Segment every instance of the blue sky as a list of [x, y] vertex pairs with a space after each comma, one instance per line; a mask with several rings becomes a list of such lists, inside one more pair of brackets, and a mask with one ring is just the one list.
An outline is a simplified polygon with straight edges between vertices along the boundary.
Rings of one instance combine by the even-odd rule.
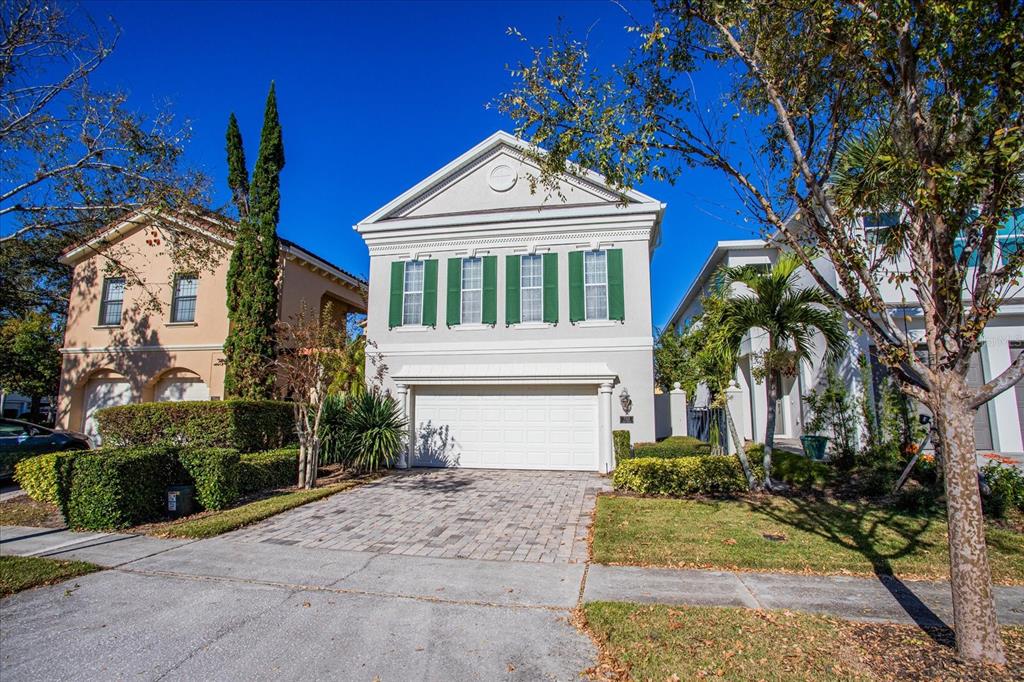
[[[496, 130], [512, 130], [512, 122], [485, 105], [513, 83], [505, 66], [529, 57], [526, 46], [505, 34], [512, 25], [537, 44], [557, 29], [559, 20], [578, 35], [588, 34], [592, 54], [603, 64], [621, 59], [631, 38], [624, 30], [627, 18], [613, 2], [414, 2], [410, 3], [250, 2], [84, 2], [80, 8], [99, 20], [112, 15], [124, 31], [117, 50], [96, 74], [95, 84], [128, 90], [133, 106], [144, 111], [169, 101], [178, 116], [191, 120], [193, 134], [186, 160], [214, 178], [214, 205], [228, 202], [223, 134], [230, 111], [239, 117], [250, 165], [255, 157], [265, 95], [272, 78], [276, 83], [288, 161], [282, 176], [282, 218], [279, 232], [354, 273], [366, 274], [369, 256], [352, 225]], [[640, 189], [668, 204], [662, 242], [652, 266], [654, 325], [665, 322], [717, 240], [751, 238], [756, 230], [736, 216], [738, 201], [720, 174], [709, 170], [693, 170], [674, 185], [648, 182]], [[643, 16], [647, 3], [629, 3], [630, 9]]]

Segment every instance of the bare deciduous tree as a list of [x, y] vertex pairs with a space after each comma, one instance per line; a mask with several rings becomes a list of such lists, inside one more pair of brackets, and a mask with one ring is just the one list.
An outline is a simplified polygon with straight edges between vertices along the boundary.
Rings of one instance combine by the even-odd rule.
[[[136, 208], [183, 208], [202, 200], [207, 182], [200, 174], [181, 170], [181, 157], [190, 133], [188, 123], [178, 125], [166, 109], [149, 118], [128, 109], [126, 93], [94, 90], [89, 80], [116, 48], [120, 30], [112, 23], [105, 28], [80, 13], [67, 13], [59, 3], [43, 3], [32, 0], [0, 0], [0, 175], [0, 317], [18, 316], [36, 308], [63, 315], [69, 288], [68, 269], [56, 261], [62, 251]], [[177, 245], [176, 254], [189, 254], [192, 268], [207, 252], [209, 242], [169, 223], [156, 225], [163, 244]], [[133, 284], [143, 284], [143, 277], [119, 260], [116, 247], [102, 250], [110, 269], [119, 269]]]

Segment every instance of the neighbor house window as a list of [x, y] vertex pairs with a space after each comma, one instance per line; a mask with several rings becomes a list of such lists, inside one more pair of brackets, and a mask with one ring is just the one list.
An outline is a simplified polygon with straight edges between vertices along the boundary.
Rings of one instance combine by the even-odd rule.
[[900, 214], [897, 212], [881, 212], [879, 213], [869, 213], [864, 215], [862, 219], [865, 231], [865, 235], [869, 242], [873, 244], [879, 244], [883, 243], [887, 240], [890, 229], [900, 224]]
[[585, 311], [587, 320], [608, 320], [608, 294], [607, 251], [591, 251], [584, 254]]
[[175, 277], [172, 301], [171, 319], [172, 323], [189, 322], [195, 322], [195, 316], [198, 279], [196, 275], [189, 274], [182, 274]]
[[106, 326], [120, 325], [122, 320], [123, 302], [125, 286], [125, 278], [104, 278], [100, 311], [100, 324]]
[[521, 259], [520, 282], [521, 322], [543, 322], [543, 255], [523, 255]]
[[461, 324], [482, 324], [482, 308], [483, 270], [481, 258], [480, 257], [462, 259], [461, 278]]
[[424, 261], [409, 261], [405, 263], [403, 297], [403, 312], [402, 325], [418, 325], [422, 324], [424, 277]]

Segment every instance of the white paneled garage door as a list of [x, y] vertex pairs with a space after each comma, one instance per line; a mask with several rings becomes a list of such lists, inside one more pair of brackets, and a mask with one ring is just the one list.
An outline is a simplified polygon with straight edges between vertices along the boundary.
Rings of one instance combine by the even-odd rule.
[[102, 442], [98, 432], [95, 416], [96, 411], [103, 408], [127, 404], [132, 401], [132, 390], [130, 385], [127, 381], [121, 380], [102, 379], [91, 381], [86, 385], [84, 399], [83, 432], [89, 437], [93, 445], [98, 445]]
[[484, 468], [598, 470], [597, 410], [597, 387], [548, 386], [416, 386], [414, 390], [416, 434], [416, 466], [451, 466]]

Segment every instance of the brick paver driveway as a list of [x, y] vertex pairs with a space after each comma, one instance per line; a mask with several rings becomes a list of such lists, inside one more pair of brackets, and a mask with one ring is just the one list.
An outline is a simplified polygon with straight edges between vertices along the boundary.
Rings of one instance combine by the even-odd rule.
[[448, 469], [421, 469], [391, 474], [380, 481], [302, 507], [233, 534], [232, 540], [404, 555], [513, 561], [574, 563], [587, 559], [587, 538], [597, 491], [609, 489], [607, 481], [596, 473], [574, 472]]

